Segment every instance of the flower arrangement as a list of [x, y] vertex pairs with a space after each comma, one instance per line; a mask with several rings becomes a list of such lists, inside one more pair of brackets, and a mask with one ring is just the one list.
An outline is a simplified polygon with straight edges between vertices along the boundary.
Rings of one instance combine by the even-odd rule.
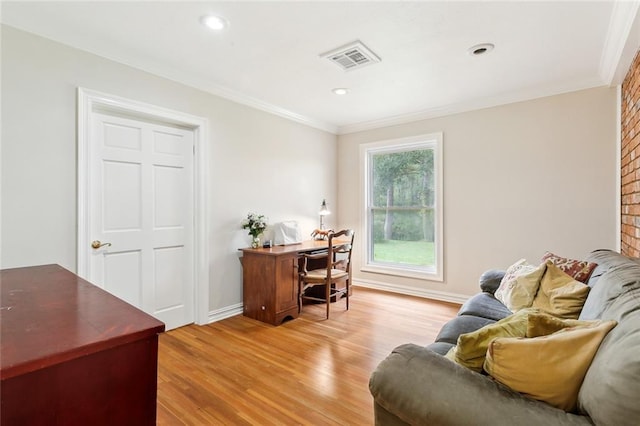
[[247, 218], [242, 221], [242, 229], [248, 229], [249, 236], [252, 236], [252, 247], [257, 248], [259, 245], [259, 235], [263, 233], [267, 226], [267, 222], [264, 215], [260, 215], [253, 213], [248, 213]]

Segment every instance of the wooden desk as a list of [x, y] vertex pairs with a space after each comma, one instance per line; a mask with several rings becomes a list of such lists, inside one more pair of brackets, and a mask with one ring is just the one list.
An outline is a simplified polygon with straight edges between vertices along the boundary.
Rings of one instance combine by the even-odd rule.
[[1, 296], [0, 411], [0, 424], [7, 425], [156, 425], [157, 367], [158, 334], [164, 330], [163, 323], [57, 265], [0, 270]]
[[[298, 317], [298, 258], [302, 253], [325, 249], [328, 245], [327, 241], [305, 241], [301, 243], [269, 248], [247, 248], [241, 249], [243, 253], [243, 295], [244, 315], [274, 325], [280, 325], [286, 318], [293, 319]], [[343, 244], [345, 241], [335, 241], [333, 245], [337, 246]]]

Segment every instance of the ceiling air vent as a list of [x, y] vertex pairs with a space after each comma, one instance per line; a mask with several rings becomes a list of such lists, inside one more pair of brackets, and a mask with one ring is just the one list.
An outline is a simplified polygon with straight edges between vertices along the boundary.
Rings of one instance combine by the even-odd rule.
[[332, 62], [339, 66], [345, 71], [360, 68], [367, 65], [380, 62], [381, 60], [378, 56], [366, 47], [363, 43], [358, 40], [322, 54], [320, 56], [328, 59]]

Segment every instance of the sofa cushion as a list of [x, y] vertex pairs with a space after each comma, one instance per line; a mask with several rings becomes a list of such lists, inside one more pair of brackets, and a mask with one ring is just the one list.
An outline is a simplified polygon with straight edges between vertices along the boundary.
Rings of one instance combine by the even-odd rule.
[[479, 284], [482, 291], [487, 293], [494, 294], [498, 287], [506, 272], [507, 271], [501, 270], [493, 269], [485, 271], [480, 277], [479, 280]]
[[597, 265], [596, 263], [585, 260], [580, 260], [570, 259], [558, 256], [550, 252], [546, 252], [542, 258], [542, 262], [550, 261], [564, 272], [571, 276], [576, 280], [585, 283], [587, 282], [590, 276]]
[[607, 249], [599, 249], [593, 251], [587, 256], [586, 260], [593, 263], [597, 263], [598, 265], [592, 273], [586, 284], [593, 288], [595, 286], [601, 276], [610, 268], [616, 265], [626, 263], [626, 258], [617, 252]]
[[[637, 425], [640, 418], [640, 405], [638, 401], [640, 394], [640, 338], [640, 288], [636, 287], [624, 293], [610, 303], [602, 313], [603, 319], [611, 319], [616, 320], [620, 323], [610, 332], [600, 346], [584, 379], [578, 398], [578, 407], [580, 412], [588, 414], [597, 425]], [[609, 277], [603, 276], [603, 280]]]
[[575, 411], [578, 392], [586, 372], [603, 338], [616, 325], [616, 321], [596, 321], [592, 324], [566, 328], [547, 336], [531, 338], [496, 338], [489, 344], [484, 368], [487, 373], [503, 384], [534, 399], [541, 400], [566, 411]]
[[451, 348], [455, 346], [455, 344], [450, 343], [443, 341], [439, 341], [441, 342], [435, 342], [426, 346], [426, 348], [440, 355], [444, 356]]
[[595, 263], [599, 266], [593, 271], [595, 272], [600, 266], [604, 266], [605, 272], [610, 267], [616, 266], [622, 264], [628, 263], [629, 259], [620, 253], [613, 250], [607, 249], [596, 249], [589, 254], [585, 260], [592, 263]]
[[530, 266], [524, 266], [517, 272], [510, 275], [508, 271], [495, 294], [495, 297], [505, 305], [510, 311], [515, 312], [527, 307], [531, 307], [539, 288], [541, 279], [546, 269], [547, 265], [544, 263], [536, 267]]
[[458, 316], [475, 316], [497, 321], [502, 319], [512, 314], [512, 312], [492, 295], [488, 293], [478, 293], [465, 302], [458, 312]]
[[[387, 358], [381, 362], [371, 375], [369, 389], [375, 401], [375, 425], [428, 425], [451, 426], [458, 425], [489, 426], [555, 426], [559, 425], [594, 426], [588, 417], [568, 413], [517, 393], [487, 377], [463, 368], [424, 348], [413, 344], [408, 344], [396, 347]], [[382, 409], [388, 413], [382, 414], [378, 412]]]
[[590, 287], [583, 283], [576, 280], [556, 266], [550, 260], [546, 260], [546, 270], [541, 280], [538, 291], [533, 301], [532, 306], [561, 318], [574, 319], [578, 318], [589, 292]]
[[435, 340], [437, 342], [446, 342], [455, 345], [460, 334], [472, 332], [487, 325], [495, 322], [494, 320], [473, 316], [466, 316], [459, 316], [447, 322], [441, 329]]
[[618, 255], [619, 259], [625, 260], [612, 262], [613, 266], [609, 267], [603, 275], [599, 277], [596, 284], [592, 286], [579, 317], [582, 320], [590, 320], [603, 318], [603, 313], [611, 303], [625, 293], [635, 289], [640, 288], [640, 264]]

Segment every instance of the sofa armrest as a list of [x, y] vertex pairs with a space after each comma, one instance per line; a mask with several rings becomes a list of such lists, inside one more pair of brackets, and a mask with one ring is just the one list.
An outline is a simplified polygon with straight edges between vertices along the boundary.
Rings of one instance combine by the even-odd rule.
[[467, 369], [425, 348], [412, 344], [406, 344], [398, 347], [384, 360], [378, 366], [371, 376], [369, 384], [370, 391], [374, 398], [376, 410], [383, 409], [403, 422], [412, 425], [537, 425], [551, 424], [556, 425], [593, 425], [588, 417], [567, 413], [544, 403], [527, 398], [495, 382], [487, 377]]
[[503, 278], [507, 271], [501, 270], [493, 269], [485, 271], [480, 277], [479, 280], [479, 284], [482, 291], [487, 293], [494, 294], [498, 288]]

